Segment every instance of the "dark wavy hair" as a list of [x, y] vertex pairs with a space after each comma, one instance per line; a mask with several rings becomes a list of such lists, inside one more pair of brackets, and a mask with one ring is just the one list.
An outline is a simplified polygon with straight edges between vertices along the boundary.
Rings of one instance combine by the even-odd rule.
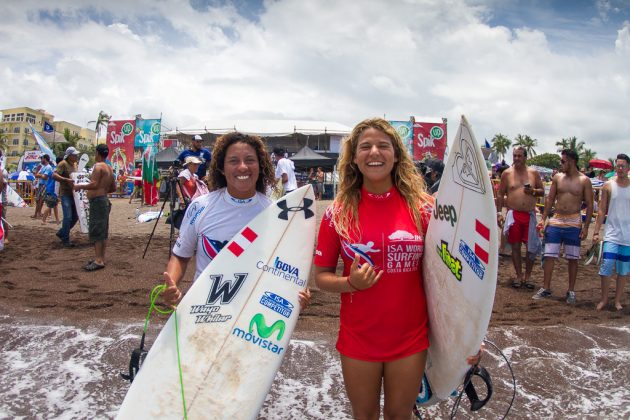
[[227, 181], [224, 172], [224, 164], [228, 148], [233, 144], [238, 143], [243, 143], [252, 147], [256, 152], [259, 165], [259, 175], [256, 184], [256, 190], [261, 193], [265, 194], [268, 188], [275, 189], [275, 172], [268, 153], [267, 152], [263, 141], [259, 136], [245, 134], [238, 132], [231, 132], [218, 138], [213, 148], [209, 172], [209, 187], [211, 191], [227, 187]]

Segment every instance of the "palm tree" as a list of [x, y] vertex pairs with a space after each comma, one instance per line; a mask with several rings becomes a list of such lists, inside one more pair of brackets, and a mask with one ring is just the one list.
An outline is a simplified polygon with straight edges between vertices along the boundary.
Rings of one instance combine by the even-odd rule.
[[64, 156], [66, 148], [71, 146], [76, 148], [78, 141], [82, 138], [77, 134], [69, 132], [71, 131], [67, 128], [65, 128], [63, 134], [65, 142], [57, 142], [52, 145], [53, 151], [57, 156]]
[[514, 140], [514, 146], [519, 146], [524, 148], [528, 157], [532, 157], [537, 154], [534, 148], [537, 146], [537, 139], [534, 139], [527, 135], [518, 134]]
[[96, 140], [95, 142], [98, 146], [98, 139], [100, 132], [101, 128], [106, 127], [111, 119], [111, 116], [107, 114], [103, 111], [101, 109], [98, 116], [96, 121], [95, 132]]
[[496, 152], [503, 160], [505, 154], [511, 145], [513, 143], [504, 135], [498, 132], [492, 139], [492, 147]]
[[584, 148], [584, 142], [578, 141], [576, 137], [574, 136], [568, 138], [564, 138], [560, 141], [555, 143], [558, 148], [558, 153], [565, 149], [574, 150], [579, 156], [583, 152]]
[[589, 161], [595, 158], [596, 158], [596, 152], [590, 149], [583, 149], [579, 156], [579, 160], [578, 167], [586, 169], [589, 165]]

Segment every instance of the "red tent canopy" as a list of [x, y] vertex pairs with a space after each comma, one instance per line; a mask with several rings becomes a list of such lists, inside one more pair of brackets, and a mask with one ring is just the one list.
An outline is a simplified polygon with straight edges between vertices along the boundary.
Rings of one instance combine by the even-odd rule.
[[600, 159], [593, 159], [589, 161], [589, 166], [593, 168], [606, 169], [610, 170], [613, 166], [612, 165], [609, 161]]

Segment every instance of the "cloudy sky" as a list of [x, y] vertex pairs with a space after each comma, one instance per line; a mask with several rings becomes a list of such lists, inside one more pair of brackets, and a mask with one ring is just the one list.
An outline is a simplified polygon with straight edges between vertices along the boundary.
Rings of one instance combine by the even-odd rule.
[[46, 109], [57, 118], [84, 126], [102, 110], [121, 120], [141, 113], [146, 118], [163, 115], [163, 125], [169, 128], [202, 128], [207, 121], [222, 119], [298, 119], [335, 121], [350, 126], [367, 117], [384, 115], [390, 119], [406, 119], [411, 115], [449, 118], [449, 140], [454, 136], [461, 113], [467, 116], [479, 141], [501, 132], [511, 138], [521, 133], [539, 139], [538, 153], [555, 151], [555, 141], [574, 135], [604, 159], [630, 149], [630, 0], [360, 0], [142, 0], [76, 1], [6, 0], [2, 2], [2, 24], [0, 28], [0, 109], [21, 106]]

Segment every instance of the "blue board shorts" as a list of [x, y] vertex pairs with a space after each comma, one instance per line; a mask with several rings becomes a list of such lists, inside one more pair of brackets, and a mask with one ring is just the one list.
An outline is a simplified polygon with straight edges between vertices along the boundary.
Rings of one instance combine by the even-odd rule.
[[600, 267], [599, 274], [607, 277], [613, 275], [613, 267], [619, 276], [627, 276], [630, 272], [630, 246], [621, 245], [611, 242], [605, 242], [603, 243], [602, 260]]
[[580, 259], [580, 249], [581, 217], [580, 213], [571, 215], [555, 215], [550, 219], [545, 231], [545, 240], [544, 257], [555, 258], [559, 258], [561, 245], [564, 245], [564, 257], [567, 259]]

